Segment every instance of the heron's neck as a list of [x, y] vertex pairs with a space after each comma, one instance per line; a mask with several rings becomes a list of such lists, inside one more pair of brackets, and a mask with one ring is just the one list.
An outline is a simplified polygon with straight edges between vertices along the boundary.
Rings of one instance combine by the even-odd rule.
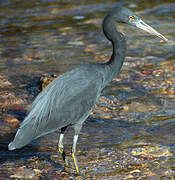
[[110, 16], [106, 16], [103, 22], [103, 29], [104, 33], [108, 39], [112, 42], [113, 50], [112, 56], [111, 56], [110, 60], [106, 63], [105, 64], [106, 74], [105, 81], [106, 79], [106, 84], [110, 82], [119, 72], [123, 64], [125, 55], [126, 47], [126, 41], [124, 37], [124, 35], [117, 31], [116, 27], [115, 22]]

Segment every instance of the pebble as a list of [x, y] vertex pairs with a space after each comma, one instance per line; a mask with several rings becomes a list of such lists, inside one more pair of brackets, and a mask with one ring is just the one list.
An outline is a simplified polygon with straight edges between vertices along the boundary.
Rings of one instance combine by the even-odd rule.
[[71, 19], [81, 20], [85, 18], [84, 16], [75, 16]]

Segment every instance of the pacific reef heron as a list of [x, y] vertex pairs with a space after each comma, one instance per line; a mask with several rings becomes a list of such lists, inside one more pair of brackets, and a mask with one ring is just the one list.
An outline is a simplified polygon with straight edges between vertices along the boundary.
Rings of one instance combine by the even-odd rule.
[[112, 9], [105, 17], [103, 21], [103, 30], [106, 37], [112, 43], [113, 49], [112, 55], [109, 61], [105, 63], [90, 63], [81, 65], [74, 69], [61, 75], [51, 82], [36, 98], [32, 104], [27, 115], [22, 123], [21, 123], [13, 141], [8, 146], [9, 150], [12, 150], [24, 147], [26, 145], [32, 140], [57, 130], [61, 128], [61, 132], [57, 147], [58, 151], [61, 153], [66, 165], [68, 162], [63, 147], [63, 139], [65, 130], [68, 126], [72, 126], [75, 132], [73, 140], [72, 155], [77, 174], [81, 173], [80, 172], [77, 159], [75, 154], [76, 152], [76, 146], [79, 133], [82, 127], [83, 122], [87, 119], [103, 89], [119, 72], [124, 61], [126, 46], [126, 41], [124, 35], [116, 30], [116, 23], [125, 23], [134, 26], [157, 36], [165, 41], [169, 41], [165, 37], [141, 20], [137, 15], [127, 8], [118, 6]]

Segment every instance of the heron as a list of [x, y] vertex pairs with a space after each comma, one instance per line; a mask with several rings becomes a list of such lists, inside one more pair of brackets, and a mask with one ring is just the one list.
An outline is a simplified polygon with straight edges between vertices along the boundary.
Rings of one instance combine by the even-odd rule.
[[61, 153], [63, 159], [68, 166], [68, 160], [64, 149], [63, 142], [64, 134], [68, 126], [74, 127], [74, 133], [72, 149], [72, 156], [75, 168], [77, 174], [80, 174], [80, 171], [76, 154], [76, 148], [78, 137], [84, 121], [87, 119], [103, 89], [119, 73], [124, 61], [126, 49], [126, 40], [124, 35], [117, 31], [116, 23], [125, 23], [143, 30], [160, 38], [165, 41], [169, 40], [143, 21], [133, 12], [129, 9], [121, 6], [117, 6], [110, 11], [105, 17], [102, 24], [103, 31], [107, 39], [111, 42], [113, 49], [111, 57], [106, 63], [89, 63], [81, 65], [59, 76], [55, 79], [41, 92], [38, 95], [32, 104], [25, 118], [18, 129], [13, 141], [8, 146], [9, 150], [19, 149], [25, 146], [32, 140], [60, 129], [60, 134], [57, 146], [57, 150]]

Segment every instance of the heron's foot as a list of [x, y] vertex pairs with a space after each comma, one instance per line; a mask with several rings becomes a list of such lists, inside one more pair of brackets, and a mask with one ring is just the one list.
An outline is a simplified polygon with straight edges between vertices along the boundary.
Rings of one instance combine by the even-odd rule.
[[67, 156], [66, 155], [64, 161], [66, 166], [68, 167], [72, 167], [72, 165], [69, 161]]
[[58, 152], [62, 154], [64, 150], [63, 151], [63, 147], [58, 145], [57, 149], [57, 153]]
[[78, 165], [78, 161], [76, 156], [74, 152], [73, 151], [72, 156], [74, 163], [77, 175], [80, 175], [81, 177], [81, 172]]
[[60, 154], [61, 152], [61, 154], [66, 166], [68, 167], [72, 167], [71, 163], [69, 161], [67, 156], [66, 155], [65, 150], [64, 152], [63, 147], [59, 146], [58, 146], [57, 150]]
[[62, 157], [65, 163], [66, 167], [68, 167], [72, 168], [72, 164], [69, 162], [68, 157], [68, 155], [67, 157], [64, 151], [63, 150]]

